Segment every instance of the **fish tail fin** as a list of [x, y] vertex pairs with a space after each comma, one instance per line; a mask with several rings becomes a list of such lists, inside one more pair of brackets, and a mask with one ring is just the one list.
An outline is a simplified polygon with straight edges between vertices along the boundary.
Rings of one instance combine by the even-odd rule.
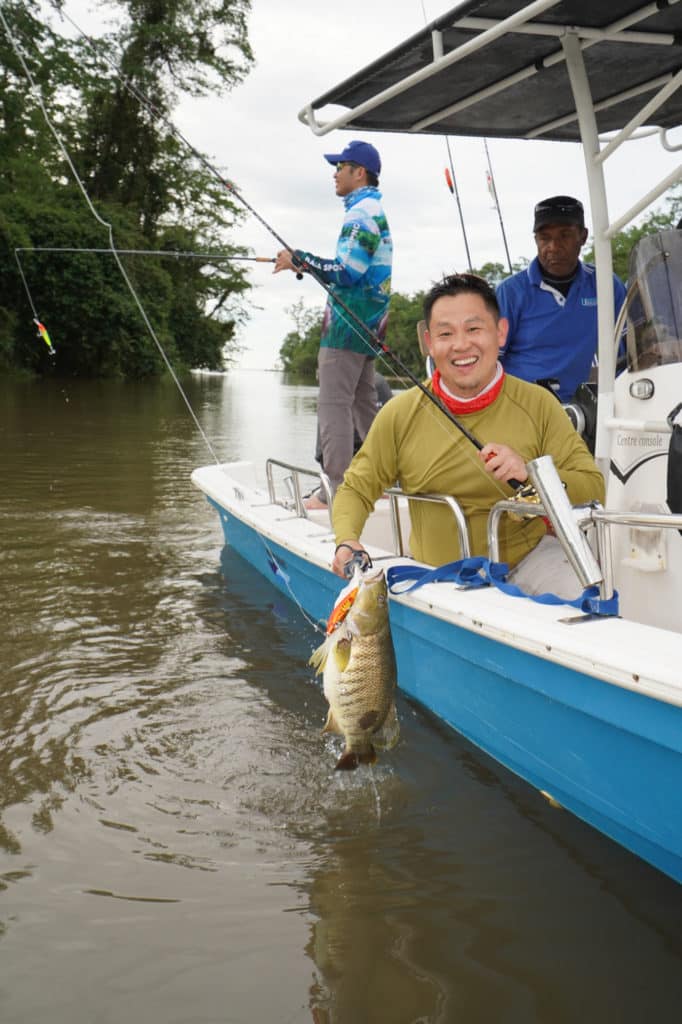
[[377, 756], [373, 746], [371, 744], [369, 748], [360, 752], [345, 750], [340, 757], [335, 766], [335, 770], [347, 770], [345, 771], [355, 770], [359, 764], [372, 764], [376, 762]]
[[344, 751], [338, 760], [335, 766], [335, 770], [349, 771], [354, 770], [357, 768], [360, 762], [358, 756], [355, 752], [348, 751]]

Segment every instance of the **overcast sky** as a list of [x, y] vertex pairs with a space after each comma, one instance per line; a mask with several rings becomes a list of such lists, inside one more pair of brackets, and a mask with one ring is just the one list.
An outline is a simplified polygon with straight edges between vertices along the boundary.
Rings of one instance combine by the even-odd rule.
[[[183, 103], [174, 118], [185, 136], [234, 182], [243, 196], [289, 245], [332, 256], [344, 210], [334, 191], [331, 168], [322, 157], [325, 152], [338, 152], [354, 137], [364, 138], [379, 148], [383, 164], [380, 184], [394, 243], [393, 289], [410, 294], [424, 288], [444, 273], [467, 268], [456, 203], [446, 186], [444, 172], [449, 159], [444, 138], [340, 131], [318, 138], [296, 116], [306, 104], [422, 28], [424, 24], [456, 6], [452, 0], [372, 0], [364, 5], [341, 5], [309, 0], [253, 0], [249, 34], [257, 64], [244, 83], [225, 98]], [[489, 140], [490, 154], [511, 258], [533, 257], [532, 208], [537, 199], [565, 192], [583, 199], [589, 217], [585, 168], [578, 144]], [[323, 306], [326, 295], [312, 279], [297, 280], [290, 272], [273, 276], [269, 264], [251, 266], [253, 314], [239, 337], [244, 347], [241, 366], [273, 368], [282, 340], [293, 325], [285, 310], [302, 297], [309, 306]], [[506, 262], [498, 217], [487, 190], [485, 149], [482, 140], [452, 138], [451, 147], [473, 265], [492, 260]], [[625, 212], [639, 196], [677, 166], [680, 154], [664, 152], [655, 137], [630, 143], [606, 165], [611, 219]], [[235, 231], [233, 241], [250, 246], [256, 255], [273, 256], [279, 245], [252, 216]], [[66, 8], [76, 20], [84, 12], [84, 3], [67, 0]]]

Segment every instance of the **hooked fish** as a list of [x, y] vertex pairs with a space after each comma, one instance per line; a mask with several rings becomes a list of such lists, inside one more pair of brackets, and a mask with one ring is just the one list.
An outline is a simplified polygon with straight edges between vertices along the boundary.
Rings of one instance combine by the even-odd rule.
[[[350, 586], [350, 594], [343, 591], [336, 603], [338, 609], [357, 586], [357, 593], [346, 615], [313, 653], [309, 662], [316, 668], [316, 674], [323, 673], [323, 691], [330, 706], [323, 732], [341, 733], [345, 739], [345, 748], [336, 765], [335, 770], [353, 770], [361, 763], [373, 763], [376, 759], [376, 749], [390, 749], [398, 741], [399, 727], [395, 705], [396, 664], [388, 617], [388, 590], [383, 569], [365, 574], [359, 581], [356, 575]], [[335, 622], [333, 612], [329, 622]]]

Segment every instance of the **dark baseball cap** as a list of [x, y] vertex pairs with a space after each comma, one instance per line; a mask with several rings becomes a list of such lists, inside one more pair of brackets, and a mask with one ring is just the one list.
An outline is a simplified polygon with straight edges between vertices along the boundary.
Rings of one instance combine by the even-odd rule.
[[536, 204], [534, 211], [533, 233], [537, 232], [542, 226], [550, 224], [572, 224], [585, 228], [583, 204], [578, 200], [570, 196], [560, 195], [545, 199]]
[[375, 147], [365, 142], [355, 140], [350, 142], [340, 154], [324, 154], [325, 159], [331, 164], [335, 165], [346, 161], [355, 163], [377, 176], [381, 173], [381, 162], [379, 154]]

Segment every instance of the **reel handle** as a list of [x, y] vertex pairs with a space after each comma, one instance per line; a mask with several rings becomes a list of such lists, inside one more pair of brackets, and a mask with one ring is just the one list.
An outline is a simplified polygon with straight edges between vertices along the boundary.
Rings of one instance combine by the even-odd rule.
[[343, 573], [345, 578], [351, 579], [357, 567], [363, 573], [373, 566], [369, 554], [365, 551], [356, 551], [350, 559], [344, 564]]

